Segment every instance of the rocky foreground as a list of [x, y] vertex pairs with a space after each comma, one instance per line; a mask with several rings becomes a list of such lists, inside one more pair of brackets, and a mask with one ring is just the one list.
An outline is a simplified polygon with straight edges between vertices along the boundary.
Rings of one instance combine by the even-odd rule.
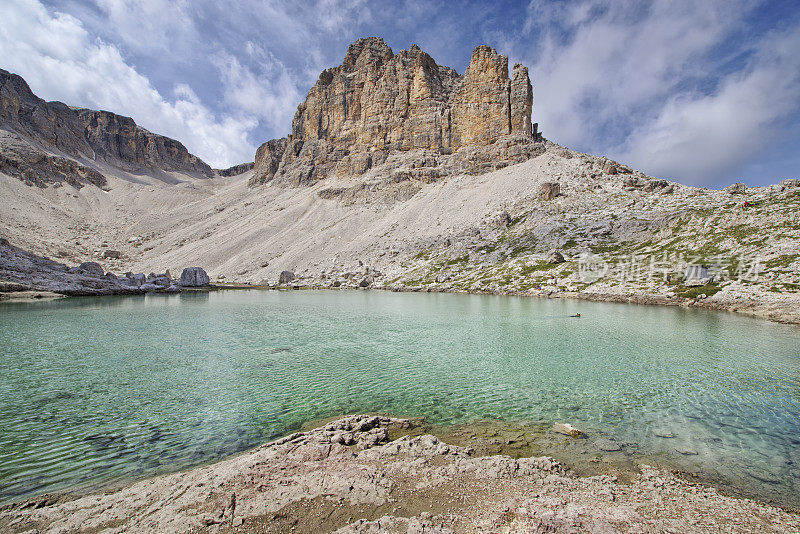
[[507, 456], [478, 456], [471, 447], [450, 446], [432, 435], [408, 436], [412, 421], [379, 416], [356, 415], [344, 417], [309, 431], [296, 433], [220, 463], [142, 481], [120, 488], [86, 496], [51, 495], [15, 504], [0, 510], [0, 530], [7, 532], [320, 532], [355, 533], [542, 532], [800, 532], [800, 515], [753, 501], [724, 496], [709, 488], [692, 484], [655, 468], [641, 465], [639, 474], [625, 484], [613, 476], [577, 477], [549, 457], [513, 459]]

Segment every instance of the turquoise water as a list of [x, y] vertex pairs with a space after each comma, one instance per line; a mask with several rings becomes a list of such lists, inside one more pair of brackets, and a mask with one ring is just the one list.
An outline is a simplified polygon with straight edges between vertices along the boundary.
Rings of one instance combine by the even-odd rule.
[[[539, 422], [567, 421], [593, 435], [605, 435], [626, 443], [626, 450], [673, 460], [764, 496], [800, 504], [800, 328], [707, 311], [571, 301], [471, 295], [400, 293], [369, 291], [228, 291], [211, 293], [70, 299], [0, 306], [0, 503], [91, 483], [142, 477], [211, 461], [251, 447], [297, 428], [302, 422], [333, 415], [371, 411], [427, 417], [435, 423], [463, 423], [486, 417]], [[580, 311], [580, 320], [567, 317]]]

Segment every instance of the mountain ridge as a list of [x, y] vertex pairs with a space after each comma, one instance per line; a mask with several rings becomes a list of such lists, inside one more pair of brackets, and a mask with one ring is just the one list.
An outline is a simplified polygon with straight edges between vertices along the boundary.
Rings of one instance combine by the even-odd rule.
[[149, 131], [137, 125], [132, 118], [107, 111], [73, 107], [57, 101], [48, 102], [36, 96], [22, 77], [0, 68], [0, 144], [3, 148], [3, 158], [0, 169], [11, 174], [28, 183], [42, 186], [66, 181], [77, 187], [87, 184], [103, 186], [102, 167], [108, 165], [130, 173], [150, 170], [190, 172], [207, 177], [213, 175], [213, 170], [199, 158], [193, 155], [178, 141]]

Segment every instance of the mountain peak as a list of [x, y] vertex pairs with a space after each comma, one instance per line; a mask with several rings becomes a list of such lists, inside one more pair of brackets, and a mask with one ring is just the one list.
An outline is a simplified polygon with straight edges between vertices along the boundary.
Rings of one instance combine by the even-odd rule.
[[[392, 154], [429, 151], [437, 169], [427, 175], [439, 177], [458, 172], [473, 174], [484, 172], [492, 160], [500, 165], [521, 162], [535, 152], [533, 145], [537, 138], [531, 124], [532, 90], [526, 67], [514, 67], [513, 78], [509, 78], [508, 58], [487, 45], [476, 46], [464, 76], [451, 68], [439, 65], [416, 44], [396, 55], [380, 37], [362, 38], [350, 45], [341, 65], [325, 70], [298, 109], [292, 123], [292, 134], [284, 140], [267, 142], [257, 151], [253, 183], [262, 183], [277, 178], [286, 183], [305, 184], [334, 175], [358, 175], [383, 162]], [[497, 146], [495, 150], [481, 150], [508, 136], [515, 138], [510, 143], [519, 148], [508, 151], [509, 142]], [[464, 156], [466, 148], [477, 148], [480, 155]]]

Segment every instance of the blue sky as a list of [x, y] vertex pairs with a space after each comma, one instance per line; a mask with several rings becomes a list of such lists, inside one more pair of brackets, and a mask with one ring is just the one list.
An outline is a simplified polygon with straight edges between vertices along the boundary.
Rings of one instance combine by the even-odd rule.
[[378, 35], [397, 52], [415, 43], [441, 63], [463, 72], [474, 46], [488, 44], [530, 68], [534, 90], [533, 118], [548, 139], [577, 150], [613, 157], [651, 174], [691, 184], [717, 188], [739, 180], [757, 186], [800, 175], [800, 4], [796, 0], [616, 1], [603, 0], [500, 2], [319, 0], [310, 2], [117, 0], [2, 0], [0, 8], [0, 67], [22, 75], [42, 98], [129, 115], [147, 129], [176, 138], [216, 168], [252, 160], [256, 147], [266, 140], [288, 134], [294, 112], [323, 69], [340, 63], [349, 43], [360, 37]]

